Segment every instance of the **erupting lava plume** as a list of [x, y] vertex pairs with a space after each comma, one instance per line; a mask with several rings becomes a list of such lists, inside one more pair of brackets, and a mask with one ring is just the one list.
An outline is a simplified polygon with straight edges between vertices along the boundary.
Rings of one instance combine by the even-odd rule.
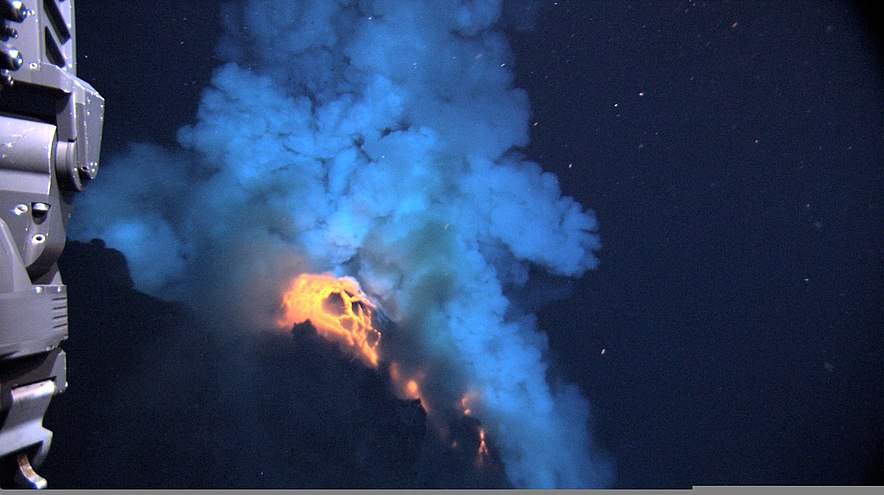
[[[549, 341], [533, 312], [541, 301], [557, 299], [559, 282], [545, 276], [578, 278], [598, 264], [599, 239], [595, 214], [563, 193], [558, 177], [526, 157], [534, 119], [527, 91], [517, 87], [516, 57], [506, 35], [527, 29], [540, 8], [530, 1], [474, 0], [236, 1], [223, 10], [217, 62], [193, 120], [177, 131], [177, 145], [132, 144], [77, 203], [82, 214], [71, 225], [71, 237], [85, 241], [98, 237], [125, 254], [135, 288], [160, 298], [186, 302], [202, 317], [231, 332], [265, 327], [268, 311], [283, 332], [308, 321], [319, 335], [379, 374], [389, 374], [391, 389], [401, 400], [419, 400], [443, 444], [459, 443], [458, 455], [488, 454], [483, 468], [497, 469], [497, 459], [516, 488], [592, 488], [607, 483], [607, 463], [597, 457], [590, 433], [588, 403], [579, 386], [565, 383], [548, 360]], [[366, 294], [354, 278], [296, 274], [303, 268], [357, 276]], [[396, 321], [383, 319], [381, 302], [395, 311]], [[378, 482], [354, 473], [353, 484]], [[206, 214], [190, 214], [194, 203]]]
[[[362, 291], [358, 282], [351, 277], [337, 278], [330, 274], [300, 274], [282, 296], [282, 308], [285, 314], [278, 322], [280, 327], [289, 329], [294, 325], [309, 320], [319, 335], [328, 340], [338, 342], [346, 352], [350, 352], [361, 358], [366, 365], [378, 369], [381, 332], [373, 326], [372, 315], [376, 307]], [[391, 361], [388, 368], [391, 380], [403, 397], [421, 400], [421, 405], [429, 415], [430, 409], [420, 389], [425, 374], [419, 372], [406, 376], [395, 361]], [[484, 427], [477, 426], [479, 444], [476, 454], [476, 460], [480, 465], [489, 453]], [[463, 395], [458, 408], [465, 417], [473, 414], [472, 403], [479, 397], [474, 390]], [[456, 440], [452, 446], [457, 447]]]
[[294, 325], [309, 320], [321, 337], [337, 342], [346, 349], [361, 358], [366, 364], [376, 368], [378, 363], [378, 349], [381, 333], [372, 326], [372, 311], [375, 307], [362, 291], [358, 282], [350, 277], [336, 278], [329, 274], [301, 274], [293, 282], [283, 296], [282, 304], [285, 316], [278, 322], [281, 327], [290, 329]]

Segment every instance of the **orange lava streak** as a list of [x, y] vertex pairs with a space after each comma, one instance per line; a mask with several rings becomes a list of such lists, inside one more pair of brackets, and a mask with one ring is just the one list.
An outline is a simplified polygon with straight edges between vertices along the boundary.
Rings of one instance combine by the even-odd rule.
[[485, 438], [485, 430], [480, 427], [479, 430], [479, 434], [480, 444], [478, 448], [477, 456], [480, 463], [489, 453]]
[[[486, 440], [485, 429], [480, 426], [478, 428], [479, 441], [480, 441], [476, 454], [476, 461], [481, 464], [490, 452]], [[471, 416], [473, 412], [471, 404], [478, 398], [478, 393], [474, 391], [470, 391], [463, 395], [460, 401], [460, 406], [465, 417], [466, 416]]]
[[379, 357], [377, 348], [382, 334], [372, 326], [372, 309], [375, 307], [361, 290], [358, 282], [350, 277], [336, 278], [329, 274], [302, 274], [297, 277], [283, 296], [282, 301], [285, 316], [278, 322], [281, 328], [290, 328], [294, 325], [309, 320], [319, 335], [328, 340], [337, 342], [355, 354], [372, 367], [377, 367]]

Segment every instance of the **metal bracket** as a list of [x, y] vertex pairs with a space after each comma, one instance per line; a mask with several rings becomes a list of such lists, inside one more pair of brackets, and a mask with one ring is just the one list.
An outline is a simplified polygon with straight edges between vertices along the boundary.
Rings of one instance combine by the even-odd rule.
[[[0, 434], [0, 445], [4, 445], [4, 450], [17, 452], [16, 481], [24, 487], [38, 488], [47, 483], [34, 471], [30, 464], [40, 464], [48, 452], [52, 437], [52, 432], [42, 426], [44, 415], [57, 388], [52, 379], [39, 382], [11, 389], [11, 403]], [[27, 457], [27, 452], [34, 452], [31, 458]]]

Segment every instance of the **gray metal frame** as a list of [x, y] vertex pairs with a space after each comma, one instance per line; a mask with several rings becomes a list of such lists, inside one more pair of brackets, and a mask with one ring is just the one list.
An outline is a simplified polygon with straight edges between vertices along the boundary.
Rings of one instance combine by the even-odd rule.
[[65, 354], [58, 346], [68, 337], [67, 293], [56, 264], [66, 241], [65, 228], [70, 215], [70, 198], [97, 175], [105, 101], [90, 85], [76, 77], [76, 54], [73, 0], [0, 0], [0, 179], [0, 486], [46, 487], [46, 481], [34, 472], [32, 465], [39, 465], [48, 452], [52, 434], [41, 425], [51, 398], [66, 389]]

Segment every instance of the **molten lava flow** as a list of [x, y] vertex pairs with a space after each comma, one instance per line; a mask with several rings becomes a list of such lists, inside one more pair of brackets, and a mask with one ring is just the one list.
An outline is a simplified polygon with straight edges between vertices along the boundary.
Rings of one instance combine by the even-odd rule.
[[[480, 465], [488, 455], [489, 451], [486, 439], [485, 428], [478, 426], [479, 444], [476, 454], [476, 460]], [[478, 393], [474, 391], [470, 391], [463, 395], [460, 401], [460, 406], [465, 417], [473, 414], [473, 409], [471, 404], [478, 399]]]
[[477, 460], [480, 464], [489, 453], [485, 438], [485, 432], [484, 428], [479, 427], [479, 435], [480, 443], [477, 452]]
[[[344, 349], [357, 356], [372, 368], [378, 368], [381, 332], [373, 327], [372, 314], [376, 307], [362, 291], [357, 281], [350, 277], [337, 278], [329, 274], [300, 274], [282, 296], [283, 317], [278, 321], [279, 326], [286, 329], [309, 320], [319, 335], [328, 340], [339, 343]], [[404, 369], [396, 361], [390, 361], [388, 367], [389, 375], [401, 399], [419, 399], [426, 413], [432, 415], [424, 394], [425, 377], [426, 369]], [[478, 436], [479, 443], [474, 456], [477, 464], [481, 466], [490, 454], [485, 431], [477, 419], [466, 421]], [[473, 390], [464, 394], [454, 409], [461, 411], [464, 416], [475, 416], [481, 401], [479, 394]], [[451, 443], [451, 447], [457, 449], [460, 445], [456, 437]]]
[[379, 358], [378, 349], [381, 333], [372, 326], [372, 311], [375, 307], [361, 290], [358, 282], [350, 277], [336, 278], [329, 274], [302, 274], [296, 278], [283, 296], [282, 305], [285, 312], [284, 317], [278, 322], [281, 327], [289, 329], [294, 325], [309, 320], [319, 335], [328, 340], [337, 342], [355, 354], [372, 367], [377, 367]]

